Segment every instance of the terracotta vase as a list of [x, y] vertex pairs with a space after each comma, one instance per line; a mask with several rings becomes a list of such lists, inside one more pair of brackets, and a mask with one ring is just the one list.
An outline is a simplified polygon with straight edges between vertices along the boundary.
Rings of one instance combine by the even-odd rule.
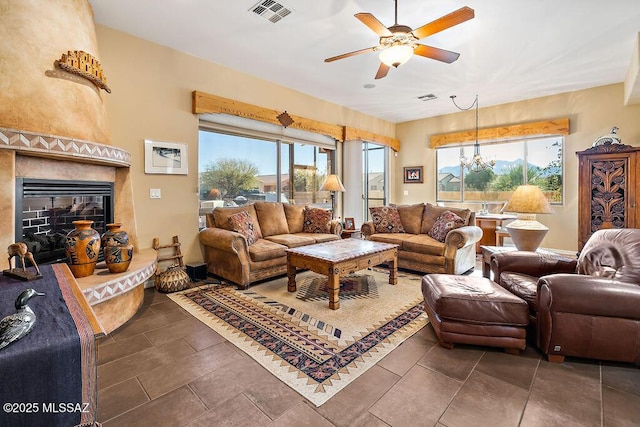
[[91, 227], [94, 221], [88, 220], [80, 220], [72, 222], [76, 228], [67, 234], [65, 242], [65, 251], [68, 261], [70, 269], [75, 277], [78, 278], [92, 275], [100, 252], [100, 236], [98, 232]]
[[107, 246], [127, 246], [129, 239], [127, 232], [121, 229], [122, 223], [111, 223], [106, 225], [107, 231], [101, 235], [101, 245], [103, 248]]
[[103, 249], [105, 263], [111, 273], [121, 273], [127, 270], [131, 262], [133, 255], [133, 245], [122, 245], [118, 246], [112, 245], [106, 245]]

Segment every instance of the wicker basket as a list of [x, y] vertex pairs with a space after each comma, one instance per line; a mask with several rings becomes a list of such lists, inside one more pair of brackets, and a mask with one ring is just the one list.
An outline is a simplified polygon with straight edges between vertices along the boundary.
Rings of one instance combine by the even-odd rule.
[[179, 291], [186, 289], [190, 283], [190, 279], [183, 267], [177, 264], [169, 266], [164, 272], [156, 273], [154, 285], [156, 289], [161, 292], [168, 293]]

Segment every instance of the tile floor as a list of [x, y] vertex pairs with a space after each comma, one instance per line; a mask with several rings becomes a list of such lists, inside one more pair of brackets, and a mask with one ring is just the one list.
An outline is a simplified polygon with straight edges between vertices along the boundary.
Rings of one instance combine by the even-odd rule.
[[105, 426], [270, 426], [552, 426], [640, 426], [640, 369], [637, 365], [612, 363], [568, 358], [564, 364], [551, 364], [532, 346], [517, 356], [509, 355], [498, 349], [464, 346], [448, 350], [437, 345], [435, 333], [430, 326], [425, 327], [318, 409], [277, 379], [241, 351], [187, 313], [163, 294], [147, 288], [143, 306], [136, 316], [116, 331], [99, 341], [98, 418]]

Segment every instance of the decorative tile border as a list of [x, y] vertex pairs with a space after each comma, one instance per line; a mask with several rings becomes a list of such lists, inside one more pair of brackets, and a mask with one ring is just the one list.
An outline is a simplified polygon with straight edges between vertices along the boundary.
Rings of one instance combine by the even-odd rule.
[[118, 167], [129, 167], [131, 163], [131, 154], [117, 147], [83, 140], [43, 134], [4, 128], [0, 128], [0, 149], [12, 149], [27, 154], [79, 161], [78, 160], [88, 161]]
[[142, 284], [156, 272], [157, 262], [155, 259], [151, 264], [145, 266], [141, 269], [134, 271], [127, 275], [113, 280], [104, 282], [94, 287], [83, 289], [83, 294], [89, 304], [93, 306], [125, 293], [134, 288]]

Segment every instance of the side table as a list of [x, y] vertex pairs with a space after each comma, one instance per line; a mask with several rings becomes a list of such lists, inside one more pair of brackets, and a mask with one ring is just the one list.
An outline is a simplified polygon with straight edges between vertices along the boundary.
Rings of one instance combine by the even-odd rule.
[[348, 238], [352, 238], [361, 239], [362, 237], [361, 230], [345, 230], [343, 229], [341, 236], [342, 239]]
[[517, 216], [504, 214], [476, 214], [476, 225], [483, 230], [483, 235], [480, 241], [476, 243], [476, 253], [481, 254], [481, 245], [494, 246], [498, 243], [496, 240], [496, 230], [505, 225], [505, 221], [515, 220]]

